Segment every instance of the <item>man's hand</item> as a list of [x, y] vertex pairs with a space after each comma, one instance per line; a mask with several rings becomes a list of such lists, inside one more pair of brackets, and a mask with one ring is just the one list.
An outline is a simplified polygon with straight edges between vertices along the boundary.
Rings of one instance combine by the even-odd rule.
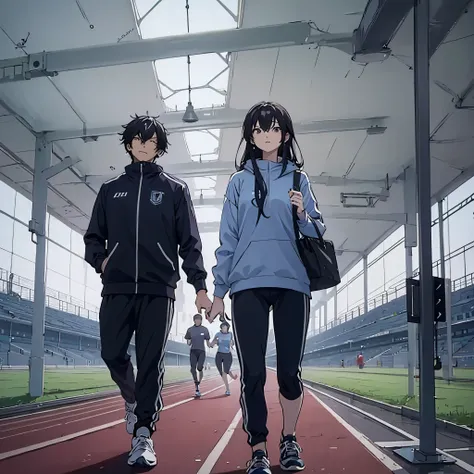
[[205, 290], [201, 290], [197, 292], [195, 303], [198, 313], [200, 313], [203, 309], [206, 311], [206, 315], [210, 310], [212, 305], [212, 303], [209, 298], [208, 299], [207, 293]]
[[211, 323], [212, 323], [217, 316], [226, 314], [225, 313], [225, 311], [224, 302], [222, 298], [214, 297], [214, 302], [213, 300], [212, 306], [210, 310], [206, 315], [207, 320]]

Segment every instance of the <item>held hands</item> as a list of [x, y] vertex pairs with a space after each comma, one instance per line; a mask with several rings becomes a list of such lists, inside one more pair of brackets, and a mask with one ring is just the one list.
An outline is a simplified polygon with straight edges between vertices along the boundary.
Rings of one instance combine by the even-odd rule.
[[297, 191], [291, 189], [289, 192], [290, 202], [292, 205], [296, 206], [297, 210], [297, 213], [299, 217], [305, 214], [303, 201], [303, 197], [301, 192]]
[[206, 314], [206, 318], [210, 324], [211, 323], [215, 320], [215, 318], [220, 315], [222, 316], [226, 313], [225, 312], [224, 302], [222, 298], [219, 298], [215, 296], [210, 311]]
[[196, 295], [195, 303], [198, 313], [201, 313], [203, 309], [204, 311], [205, 309], [206, 314], [210, 311], [212, 304], [212, 303], [209, 298], [208, 299], [207, 292], [204, 290], [199, 290]]

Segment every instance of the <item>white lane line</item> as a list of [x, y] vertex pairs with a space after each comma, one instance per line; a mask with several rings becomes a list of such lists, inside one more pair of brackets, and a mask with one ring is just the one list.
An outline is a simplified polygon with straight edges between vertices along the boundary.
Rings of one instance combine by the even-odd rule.
[[[16, 420], [22, 418], [30, 417], [34, 417], [41, 418], [49, 415], [50, 413], [55, 412], [67, 410], [69, 409], [70, 411], [75, 410], [80, 410], [87, 405], [94, 404], [101, 402], [111, 401], [113, 399], [118, 399], [122, 397], [119, 395], [115, 395], [109, 397], [87, 401], [88, 402], [80, 402], [72, 404], [72, 405], [49, 409], [40, 407], [38, 408], [40, 411], [19, 415], [17, 415], [1, 419], [0, 422], [0, 427], [2, 427], [16, 422], [10, 423], [10, 420]], [[72, 406], [77, 408], [71, 409]]]
[[416, 446], [416, 442], [414, 441], [389, 441], [387, 442], [375, 442], [376, 445], [382, 448], [394, 449], [398, 448], [407, 447], [411, 447]]
[[447, 453], [452, 452], [472, 451], [474, 451], [474, 447], [461, 447], [457, 448], [453, 448], [442, 450]]
[[[105, 409], [109, 409], [118, 405], [117, 401], [114, 401], [100, 404], [100, 406], [92, 408], [91, 407], [87, 410], [81, 409], [71, 409], [70, 412], [49, 415], [48, 417], [42, 417], [40, 421], [36, 421], [32, 419], [32, 423], [28, 423], [29, 420], [25, 420], [8, 423], [4, 425], [0, 425], [0, 429], [2, 434], [10, 431], [17, 431], [26, 428], [46, 424], [52, 421], [64, 420], [76, 417], [78, 416], [77, 411], [82, 412], [88, 413], [101, 412]], [[8, 428], [4, 428], [4, 426], [12, 426]], [[121, 408], [123, 411], [123, 406]]]
[[[0, 461], [16, 456], [51, 446], [67, 441], [96, 432], [116, 426], [124, 422], [124, 419], [120, 419], [112, 422], [84, 430], [57, 438], [17, 449], [3, 453], [0, 453]], [[162, 411], [168, 410], [189, 402], [196, 399], [192, 397], [180, 401], [164, 407]], [[204, 396], [224, 387], [224, 383], [202, 394]]]
[[[0, 419], [0, 427], [2, 427], [11, 424], [9, 420], [14, 420], [33, 416], [39, 418], [45, 417], [53, 412], [68, 410], [68, 412], [80, 410], [84, 407], [91, 404], [98, 404], [102, 402], [110, 401], [114, 399], [121, 400], [121, 395], [110, 395], [112, 396], [81, 402], [76, 402], [72, 404], [75, 408], [71, 409], [71, 405], [54, 408], [49, 409], [46, 407], [38, 407], [38, 411], [19, 415], [10, 416]], [[166, 384], [163, 388], [163, 394], [169, 392], [170, 394], [174, 393], [169, 389], [175, 388], [179, 386], [184, 388], [186, 386], [194, 386], [194, 383], [188, 382], [183, 382]], [[215, 376], [207, 380], [218, 378]]]
[[[45, 416], [41, 418], [44, 421], [37, 421], [34, 423], [29, 423], [25, 424], [25, 420], [13, 422], [9, 425], [16, 424], [21, 426], [16, 426], [4, 429], [0, 425], [2, 434], [9, 432], [16, 432], [15, 434], [11, 434], [0, 438], [0, 440], [49, 429], [68, 424], [78, 422], [96, 417], [101, 416], [119, 411], [123, 411], [123, 406], [117, 399], [116, 401], [98, 404], [97, 408], [90, 408], [86, 411], [82, 409], [74, 409], [67, 413], [60, 413], [59, 416], [52, 414], [54, 415]], [[185, 390], [181, 391], [178, 393], [170, 393], [168, 392], [163, 394], [166, 403], [169, 398], [176, 397], [182, 393], [190, 391], [191, 385]], [[50, 423], [49, 425], [24, 431], [26, 428], [47, 424]], [[85, 411], [87, 414], [96, 413], [95, 415], [91, 415], [86, 417], [82, 416]], [[120, 405], [120, 407], [109, 411], [102, 411], [106, 409], [110, 409]], [[210, 381], [205, 385], [204, 389], [208, 387]], [[58, 424], [56, 422], [63, 419], [63, 422]], [[75, 412], [79, 411], [79, 413], [70, 414], [74, 411]], [[64, 421], [64, 420], [72, 419], [72, 421]], [[22, 429], [23, 431], [17, 432]]]
[[[383, 420], [368, 412], [363, 410], [320, 390], [313, 387], [305, 383], [304, 385], [316, 399], [314, 392], [318, 393], [337, 402], [338, 403], [350, 409], [359, 413], [365, 417], [370, 419], [386, 427], [393, 432], [397, 433], [409, 440], [414, 441], [416, 445], [419, 445], [419, 439], [407, 432]], [[471, 474], [474, 474], [474, 466], [450, 454], [446, 451], [437, 448], [438, 453], [447, 457], [455, 461], [456, 465], [460, 467]]]
[[241, 409], [239, 409], [231, 423], [216, 445], [207, 458], [199, 470], [197, 474], [210, 474], [212, 470], [217, 462], [219, 458], [230, 441], [233, 434], [238, 424], [242, 417]]
[[391, 471], [393, 472], [404, 471], [401, 466], [386, 455], [379, 449], [362, 433], [348, 423], [333, 410], [321, 400], [311, 391], [308, 393], [322, 406], [343, 426], [377, 459]]

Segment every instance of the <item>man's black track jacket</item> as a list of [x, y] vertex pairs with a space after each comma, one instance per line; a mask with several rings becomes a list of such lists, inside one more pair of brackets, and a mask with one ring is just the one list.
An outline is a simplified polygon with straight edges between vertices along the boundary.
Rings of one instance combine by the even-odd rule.
[[[206, 281], [207, 274], [204, 268], [202, 253], [202, 246], [192, 202], [187, 185], [180, 180], [165, 173], [161, 167], [153, 163], [143, 162], [135, 162], [125, 167], [125, 173], [103, 184], [96, 199], [88, 229], [84, 237], [85, 247], [85, 259], [101, 276], [104, 287], [101, 295], [116, 294], [148, 294], [175, 298], [175, 289], [180, 278], [178, 266], [178, 252], [183, 261], [182, 267], [187, 275], [187, 281], [194, 286], [196, 292], [206, 288]], [[101, 267], [106, 257], [108, 259], [103, 274]]]

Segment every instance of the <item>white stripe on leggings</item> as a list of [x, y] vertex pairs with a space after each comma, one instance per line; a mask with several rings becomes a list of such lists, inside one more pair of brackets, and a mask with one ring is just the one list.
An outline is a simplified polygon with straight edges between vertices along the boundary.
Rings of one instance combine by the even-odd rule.
[[234, 328], [234, 332], [235, 342], [237, 350], [237, 355], [239, 360], [240, 370], [240, 380], [241, 384], [240, 393], [241, 391], [240, 399], [240, 403], [242, 411], [243, 429], [246, 432], [251, 442], [252, 437], [247, 427], [248, 423], [248, 416], [247, 405], [245, 399], [245, 393], [244, 370], [244, 364], [241, 355], [240, 346], [238, 336], [238, 332], [235, 315], [234, 308], [234, 297], [231, 300], [231, 308]]
[[302, 399], [297, 419], [299, 418], [301, 411], [303, 403], [304, 397], [304, 387], [303, 382], [301, 378], [302, 364], [302, 358], [303, 360], [307, 332], [309, 324], [310, 308], [309, 298], [307, 294], [303, 294], [304, 302], [304, 315], [303, 330], [300, 355], [298, 369], [298, 377], [301, 389], [301, 397]]

